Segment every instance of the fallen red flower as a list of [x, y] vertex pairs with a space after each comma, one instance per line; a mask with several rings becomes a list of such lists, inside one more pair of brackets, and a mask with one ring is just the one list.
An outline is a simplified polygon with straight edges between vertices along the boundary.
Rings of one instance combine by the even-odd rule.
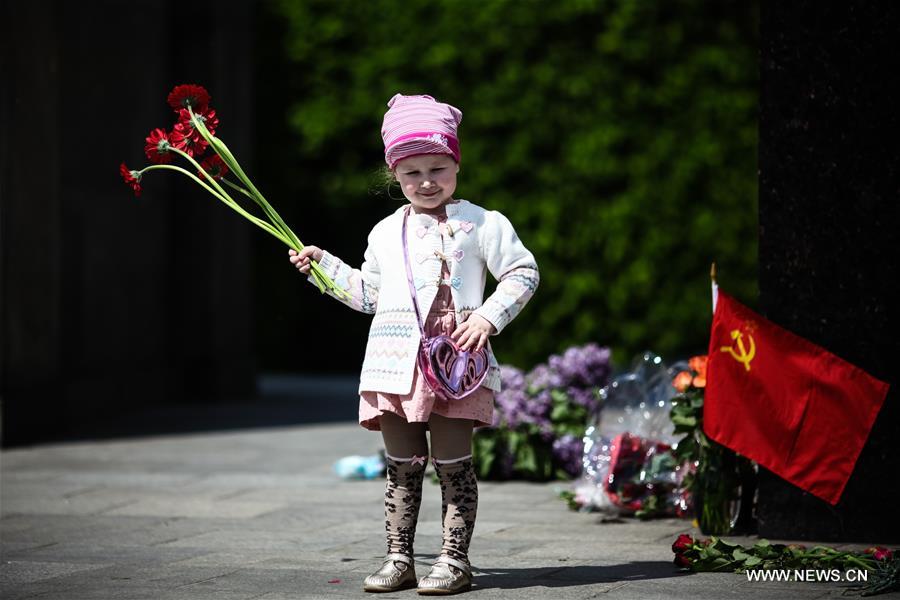
[[692, 562], [686, 555], [677, 552], [673, 561], [675, 565], [679, 567], [688, 568], [691, 566]]
[[175, 87], [169, 94], [167, 99], [169, 104], [176, 112], [181, 109], [186, 109], [189, 105], [196, 112], [205, 112], [211, 99], [209, 94], [206, 89], [201, 86], [194, 84], [183, 84]]
[[120, 173], [126, 184], [131, 186], [136, 196], [140, 196], [141, 190], [140, 179], [141, 177], [140, 172], [128, 169], [124, 162], [120, 166]]
[[864, 553], [870, 554], [877, 560], [883, 560], [888, 561], [892, 560], [893, 556], [893, 552], [889, 549], [885, 547], [877, 546], [867, 548]]
[[672, 546], [672, 551], [678, 554], [683, 552], [689, 549], [692, 544], [694, 544], [694, 539], [690, 535], [686, 534], [680, 534]]

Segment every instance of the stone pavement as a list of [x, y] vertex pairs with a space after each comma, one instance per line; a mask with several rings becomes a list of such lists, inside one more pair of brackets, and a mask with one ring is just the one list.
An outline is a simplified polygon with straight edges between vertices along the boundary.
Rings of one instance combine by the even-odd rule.
[[[380, 434], [366, 431], [354, 423], [334, 423], [56, 443], [7, 450], [0, 454], [0, 543], [0, 596], [5, 600], [155, 599], [282, 600], [305, 598], [419, 598], [414, 590], [376, 596], [362, 591], [363, 578], [378, 567], [384, 551], [383, 514], [383, 481], [342, 481], [331, 472], [333, 461], [347, 454], [372, 454], [380, 448]], [[555, 493], [564, 483], [481, 482], [479, 513], [470, 556], [477, 573], [471, 598], [808, 598], [839, 597], [843, 588], [837, 583], [750, 583], [740, 574], [682, 574], [673, 567], [670, 545], [679, 532], [697, 533], [686, 520], [604, 522], [600, 515], [570, 512]], [[427, 481], [417, 538], [417, 572], [423, 576], [440, 545], [440, 487]]]

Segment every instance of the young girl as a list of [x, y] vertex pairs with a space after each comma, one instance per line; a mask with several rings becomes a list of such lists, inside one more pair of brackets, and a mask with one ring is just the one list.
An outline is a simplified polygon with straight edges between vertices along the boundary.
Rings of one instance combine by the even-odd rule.
[[[361, 267], [355, 270], [327, 251], [308, 245], [300, 253], [290, 250], [290, 261], [303, 273], [309, 275], [310, 260], [316, 260], [329, 276], [353, 297], [342, 301], [353, 309], [374, 314], [359, 382], [359, 423], [367, 429], [382, 432], [387, 460], [385, 503], [387, 551], [382, 568], [365, 580], [364, 590], [381, 593], [416, 586], [413, 545], [428, 451], [426, 430], [430, 431], [432, 460], [441, 485], [443, 536], [441, 552], [428, 575], [417, 582], [419, 594], [445, 594], [470, 589], [472, 576], [467, 552], [475, 524], [478, 494], [471, 449], [473, 427], [491, 424], [494, 393], [500, 390], [499, 366], [490, 348], [489, 336], [497, 335], [515, 317], [536, 290], [539, 278], [535, 257], [524, 247], [506, 216], [454, 197], [461, 154], [456, 131], [463, 114], [456, 108], [427, 96], [395, 96], [389, 101], [382, 128], [386, 163], [408, 202], [373, 227]], [[416, 358], [421, 336], [404, 260], [403, 229], [405, 219], [409, 264], [426, 335], [450, 334], [462, 350], [488, 349], [488, 373], [479, 389], [461, 400], [445, 400], [430, 389], [419, 370]], [[495, 292], [484, 301], [486, 269], [499, 281]]]

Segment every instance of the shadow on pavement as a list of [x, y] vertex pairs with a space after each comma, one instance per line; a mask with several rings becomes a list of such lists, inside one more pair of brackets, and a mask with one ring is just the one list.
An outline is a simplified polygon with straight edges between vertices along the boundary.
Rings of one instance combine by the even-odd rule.
[[606, 566], [583, 565], [569, 566], [553, 566], [533, 568], [496, 568], [482, 567], [473, 569], [475, 576], [472, 588], [485, 589], [497, 588], [502, 589], [510, 589], [536, 587], [560, 587], [575, 586], [596, 583], [611, 583], [680, 577], [691, 574], [679, 572], [671, 562], [653, 561], [640, 561]]

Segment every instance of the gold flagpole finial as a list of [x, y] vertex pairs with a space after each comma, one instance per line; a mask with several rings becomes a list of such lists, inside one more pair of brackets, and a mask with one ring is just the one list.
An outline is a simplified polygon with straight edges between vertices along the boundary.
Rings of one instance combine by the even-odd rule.
[[714, 261], [711, 265], [710, 274], [711, 279], [715, 284], [717, 275], [716, 270], [716, 264]]

